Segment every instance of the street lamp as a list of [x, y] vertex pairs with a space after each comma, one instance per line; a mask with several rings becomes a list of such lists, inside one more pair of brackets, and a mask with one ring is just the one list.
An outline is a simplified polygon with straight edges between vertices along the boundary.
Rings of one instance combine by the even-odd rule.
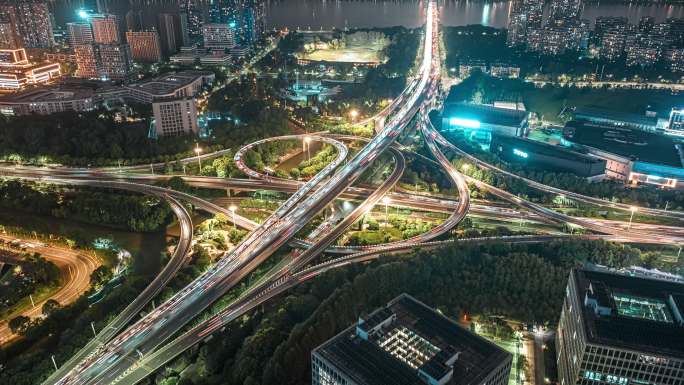
[[230, 209], [232, 215], [233, 229], [236, 233], [236, 228], [235, 213], [237, 209], [238, 208], [234, 205], [232, 205], [229, 207], [229, 211]]
[[305, 150], [307, 154], [307, 161], [310, 160], [310, 143], [312, 139], [308, 136], [304, 138], [303, 143], [303, 151]]
[[470, 166], [470, 165], [466, 163], [464, 164], [463, 164], [461, 168], [463, 172], [467, 172], [469, 170]]
[[629, 230], [631, 229], [634, 213], [638, 211], [638, 208], [635, 206], [631, 206], [630, 209], [631, 212], [630, 219], [628, 227], [628, 231]]
[[355, 121], [359, 114], [359, 113], [356, 109], [352, 109], [349, 113], [352, 121], [353, 122]]
[[197, 144], [196, 148], [194, 150], [197, 155], [198, 164], [199, 166], [199, 171], [201, 175], [202, 169], [200, 154], [202, 153], [202, 149]]
[[391, 199], [387, 196], [386, 196], [382, 198], [382, 203], [384, 203], [385, 207], [385, 225], [384, 227], [386, 228], [388, 224], [388, 205], [391, 201]]

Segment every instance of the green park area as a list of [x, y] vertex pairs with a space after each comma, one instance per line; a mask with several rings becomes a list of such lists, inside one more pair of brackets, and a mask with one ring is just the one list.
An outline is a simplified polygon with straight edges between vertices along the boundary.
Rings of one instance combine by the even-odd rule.
[[449, 95], [449, 101], [470, 101], [478, 103], [491, 104], [498, 101], [504, 101], [523, 102], [527, 110], [535, 113], [546, 121], [557, 123], [563, 123], [570, 117], [568, 111], [575, 107], [597, 107], [621, 113], [632, 113], [643, 114], [647, 111], [655, 111], [660, 118], [667, 117], [672, 107], [681, 104], [681, 96], [673, 95], [670, 91], [656, 90], [622, 89], [562, 87], [548, 84], [542, 87], [520, 79], [498, 79], [480, 73], [476, 73], [452, 88]]
[[310, 42], [304, 44], [302, 50], [295, 55], [300, 59], [314, 61], [319, 61], [345, 63], [369, 63], [378, 64], [386, 62], [385, 50], [391, 42], [382, 32], [368, 31], [358, 31], [327, 40], [322, 39], [317, 36]]

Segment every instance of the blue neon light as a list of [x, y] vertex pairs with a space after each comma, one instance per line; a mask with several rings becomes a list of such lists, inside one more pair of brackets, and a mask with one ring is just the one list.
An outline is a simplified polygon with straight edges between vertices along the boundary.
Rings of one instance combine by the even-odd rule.
[[481, 123], [478, 120], [468, 119], [454, 117], [449, 119], [449, 124], [452, 126], [458, 126], [466, 128], [471, 128], [476, 129], [481, 127]]
[[513, 151], [514, 155], [518, 156], [522, 158], [527, 159], [529, 156], [527, 152], [522, 151], [518, 149], [513, 149]]

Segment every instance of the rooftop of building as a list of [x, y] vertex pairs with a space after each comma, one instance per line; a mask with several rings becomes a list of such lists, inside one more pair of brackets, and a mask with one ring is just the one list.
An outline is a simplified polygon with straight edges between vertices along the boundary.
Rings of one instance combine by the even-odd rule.
[[650, 116], [633, 113], [620, 112], [597, 107], [576, 107], [574, 113], [577, 119], [582, 118], [609, 120], [617, 122], [623, 122], [627, 124], [651, 126], [656, 127], [658, 120], [656, 116]]
[[497, 135], [493, 135], [493, 141], [502, 142], [512, 145], [521, 150], [532, 153], [554, 157], [560, 159], [591, 164], [604, 162], [601, 159], [564, 148], [559, 146], [536, 141], [525, 138]]
[[469, 122], [479, 122], [476, 124], [489, 124], [518, 127], [522, 125], [528, 114], [526, 111], [496, 107], [489, 105], [479, 104], [467, 102], [455, 102], [445, 104], [442, 116], [448, 119], [452, 119]]
[[416, 385], [425, 383], [421, 376], [428, 376], [438, 380], [443, 379], [448, 384], [454, 385], [479, 383], [500, 366], [511, 360], [511, 355], [483, 338], [476, 335], [410, 296], [403, 294], [390, 302], [387, 306], [359, 319], [358, 324], [345, 330], [316, 349], [317, 353], [332, 363], [358, 382], [370, 385], [384, 385], [390, 383], [397, 385]]
[[682, 319], [684, 312], [684, 284], [672, 281], [647, 277], [642, 275], [636, 276], [588, 267], [574, 270], [571, 276], [575, 281], [579, 301], [583, 304], [583, 319], [587, 336], [589, 342], [605, 346], [612, 346], [646, 353], [665, 355], [684, 358], [684, 323]]
[[188, 85], [202, 77], [211, 77], [215, 75], [211, 72], [205, 71], [186, 70], [178, 72], [165, 74], [161, 76], [136, 83], [127, 85], [126, 87], [140, 90], [154, 95], [163, 96], [173, 92], [177, 89]]
[[50, 87], [39, 87], [20, 92], [5, 95], [0, 98], [0, 103], [32, 103], [54, 101], [60, 101], [77, 100], [94, 97], [94, 90], [87, 88], [72, 88]]
[[682, 163], [676, 142], [666, 136], [647, 132], [627, 127], [622, 127], [586, 121], [571, 121], [566, 124], [563, 134], [564, 139], [573, 143], [591, 147], [634, 160], [651, 163], [682, 168]]

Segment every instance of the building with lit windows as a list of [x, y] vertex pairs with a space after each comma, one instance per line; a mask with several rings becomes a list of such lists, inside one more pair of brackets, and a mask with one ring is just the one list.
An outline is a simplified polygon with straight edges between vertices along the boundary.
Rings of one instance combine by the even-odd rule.
[[91, 44], [94, 42], [93, 37], [93, 32], [91, 24], [87, 22], [72, 22], [67, 24], [67, 37], [70, 47], [75, 47], [81, 45]]
[[7, 95], [0, 97], [0, 114], [8, 116], [18, 116], [32, 114], [44, 115], [49, 114], [68, 111], [76, 112], [93, 110], [98, 104], [98, 100], [93, 90], [85, 88], [75, 88], [71, 89], [67, 88], [41, 87]]
[[203, 25], [203, 35], [205, 48], [216, 49], [229, 49], [235, 47], [235, 37], [234, 32], [228, 24], [211, 23]]
[[106, 91], [100, 93], [104, 98], [113, 97], [120, 97], [142, 103], [151, 103], [156, 100], [164, 100], [196, 97], [202, 90], [213, 83], [215, 76], [213, 72], [197, 71], [182, 71], [175, 73], [169, 73], [156, 78], [151, 79], [136, 83], [126, 84], [119, 87], [114, 87]]
[[669, 119], [668, 126], [666, 132], [671, 134], [678, 135], [684, 135], [684, 109], [672, 109]]
[[588, 267], [571, 270], [556, 336], [557, 363], [560, 385], [684, 385], [684, 284], [634, 273], [623, 274], [600, 267]]
[[121, 42], [117, 16], [113, 15], [106, 14], [102, 15], [94, 15], [90, 18], [90, 22], [92, 29], [93, 37], [93, 41], [98, 44], [107, 44], [105, 45], [117, 44]]
[[21, 36], [19, 35], [16, 11], [13, 5], [6, 3], [0, 3], [0, 48], [16, 49], [22, 46]]
[[[0, 27], [1, 37], [6, 36], [10, 37], [9, 43], [7, 48], [50, 48], [54, 46], [54, 40], [51, 19], [47, 1], [43, 0], [0, 0]], [[5, 43], [4, 38], [0, 43]]]
[[75, 46], [74, 50], [77, 66], [76, 77], [83, 78], [97, 78], [103, 80], [127, 80], [132, 74], [132, 60], [129, 46], [126, 44], [91, 44]]
[[507, 385], [513, 356], [484, 338], [478, 336], [408, 295], [403, 294], [369, 315], [360, 317], [357, 323], [321, 345], [311, 352], [313, 385], [415, 385], [423, 384], [442, 385]]
[[179, 98], [181, 99], [161, 100], [152, 103], [155, 131], [157, 137], [168, 136], [178, 136], [199, 132], [198, 119], [198, 115], [195, 98]]
[[51, 63], [47, 62], [41, 63], [32, 63], [28, 60], [25, 49], [0, 49], [0, 90], [7, 91], [17, 91], [31, 85], [47, 84], [52, 82], [61, 76], [61, 72], [59, 63]]
[[487, 147], [492, 134], [496, 134], [506, 136], [524, 136], [528, 127], [528, 112], [524, 110], [505, 108], [467, 102], [462, 102], [450, 103], [445, 103], [442, 115], [442, 130], [461, 131], [469, 138], [479, 138], [487, 143]]
[[160, 41], [157, 31], [128, 31], [126, 34], [127, 41], [130, 47], [132, 59], [137, 62], [157, 62], [161, 61], [162, 57]]
[[644, 131], [626, 126], [619, 126], [580, 120], [568, 122], [564, 128], [562, 141], [564, 145], [600, 158], [606, 160], [606, 175], [612, 178], [619, 179], [634, 185], [641, 184], [650, 184], [665, 188], [679, 188], [684, 187], [684, 149], [681, 144], [675, 141], [670, 136]]

